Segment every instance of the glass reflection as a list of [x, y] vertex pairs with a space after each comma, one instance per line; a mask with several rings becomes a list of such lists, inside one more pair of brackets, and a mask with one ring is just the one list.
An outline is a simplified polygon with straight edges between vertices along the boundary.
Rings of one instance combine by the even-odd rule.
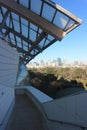
[[5, 14], [7, 10], [5, 7], [1, 7], [1, 8], [3, 12], [3, 14]]
[[27, 27], [28, 25], [28, 21], [23, 18], [21, 18], [21, 24], [22, 24]]
[[18, 22], [14, 20], [13, 21], [15, 31], [20, 32], [20, 27], [19, 22]]
[[43, 17], [49, 21], [51, 22], [53, 18], [55, 11], [56, 10], [47, 4], [44, 4], [44, 6], [42, 16]]
[[39, 43], [40, 47], [43, 47], [45, 43], [45, 38]]
[[68, 17], [60, 12], [57, 12], [57, 13], [54, 19], [53, 23], [57, 26], [62, 29], [64, 29], [64, 28], [67, 23], [69, 19]]
[[31, 10], [36, 13], [40, 15], [41, 8], [42, 2], [41, 0], [31, 0]]
[[22, 25], [22, 34], [26, 37], [28, 37], [28, 28], [26, 26]]
[[36, 32], [35, 32], [32, 30], [30, 30], [30, 40], [35, 41], [36, 39]]
[[28, 8], [28, 0], [19, 0], [19, 3]]
[[30, 24], [30, 28], [35, 31], [37, 31], [38, 27], [35, 25], [31, 23]]
[[11, 15], [12, 13], [12, 18], [17, 21], [19, 21], [19, 16], [16, 14], [12, 12]]
[[65, 31], [69, 29], [69, 28], [75, 24], [75, 21], [71, 20], [70, 20], [67, 26], [66, 25]]
[[22, 63], [20, 63], [19, 66], [18, 74], [16, 84], [19, 85], [29, 85], [29, 79], [28, 72], [25, 65]]

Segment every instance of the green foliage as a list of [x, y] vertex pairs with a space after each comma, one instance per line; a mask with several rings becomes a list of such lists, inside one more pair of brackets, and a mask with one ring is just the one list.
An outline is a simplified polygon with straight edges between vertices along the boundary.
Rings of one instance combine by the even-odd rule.
[[[46, 68], [30, 69], [29, 72], [31, 84], [36, 87], [50, 96], [55, 98], [59, 95], [62, 95], [58, 93], [62, 92], [60, 93], [62, 93], [65, 95], [70, 94], [68, 93], [80, 91], [84, 89], [84, 87], [87, 87], [87, 71], [86, 69], [78, 68], [56, 68], [48, 67]], [[64, 90], [66, 93], [64, 94]], [[65, 91], [70, 91], [68, 92]]]

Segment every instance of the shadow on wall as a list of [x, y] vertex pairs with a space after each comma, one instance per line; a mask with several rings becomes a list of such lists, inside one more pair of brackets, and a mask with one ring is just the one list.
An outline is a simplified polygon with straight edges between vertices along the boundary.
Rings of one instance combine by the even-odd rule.
[[61, 77], [60, 79], [57, 79], [56, 75], [55, 77], [54, 74], [49, 74], [45, 75], [40, 73], [35, 73], [31, 71], [29, 71], [30, 79], [30, 81], [31, 85], [39, 89], [40, 90], [53, 98], [58, 98], [72, 94], [80, 91], [84, 90], [84, 87], [82, 83], [78, 82], [75, 80], [73, 80], [69, 81]]

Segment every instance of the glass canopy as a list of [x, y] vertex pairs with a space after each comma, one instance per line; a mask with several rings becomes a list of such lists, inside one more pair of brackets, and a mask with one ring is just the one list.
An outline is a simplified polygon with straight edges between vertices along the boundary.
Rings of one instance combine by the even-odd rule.
[[20, 60], [24, 62], [25, 65], [37, 55], [45, 49], [54, 43], [58, 40], [61, 41], [64, 36], [82, 23], [82, 20], [81, 20], [66, 10], [65, 9], [49, 0], [0, 0], [0, 38], [1, 38], [7, 41], [8, 44], [13, 47], [16, 48], [20, 55]]

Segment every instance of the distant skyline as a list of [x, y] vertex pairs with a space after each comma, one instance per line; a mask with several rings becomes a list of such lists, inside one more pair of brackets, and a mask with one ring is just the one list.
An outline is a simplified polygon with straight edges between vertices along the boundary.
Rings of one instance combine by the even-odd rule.
[[76, 61], [70, 62], [66, 59], [56, 58], [58, 59], [50, 60], [51, 59], [47, 60], [49, 61], [41, 60], [37, 62], [33, 61], [32, 63], [32, 61], [28, 63], [26, 67], [29, 68], [36, 68], [49, 67], [63, 67], [61, 68], [69, 67], [67, 68], [72, 67], [70, 68], [74, 67], [83, 68], [87, 68], [87, 62], [83, 63], [85, 62]]
[[86, 37], [87, 33], [87, 14], [86, 16], [87, 8], [87, 0], [62, 0], [64, 1], [58, 0], [53, 0], [53, 1], [66, 9], [75, 15], [83, 20], [83, 21], [82, 25], [81, 25], [75, 29], [65, 36], [63, 40], [60, 42], [58, 41], [48, 48], [33, 59], [32, 61], [38, 61], [42, 60], [42, 59], [46, 61], [50, 59], [52, 60], [57, 58], [60, 57], [62, 59], [66, 58], [67, 59], [70, 61], [74, 61], [76, 60], [83, 61], [83, 62], [87, 61], [87, 35]]
[[50, 59], [44, 60], [46, 59], [42, 59], [35, 61], [37, 60], [32, 60], [29, 62], [30, 64], [34, 63], [38, 63], [42, 62], [42, 61], [46, 63], [47, 62], [52, 62], [56, 61], [60, 59], [62, 63], [65, 62], [67, 64], [72, 64], [76, 62], [80, 63], [85, 64], [87, 65], [87, 60], [83, 61], [79, 60], [73, 60], [71, 61], [65, 57], [63, 59], [59, 57], [55, 58], [57, 59]]

